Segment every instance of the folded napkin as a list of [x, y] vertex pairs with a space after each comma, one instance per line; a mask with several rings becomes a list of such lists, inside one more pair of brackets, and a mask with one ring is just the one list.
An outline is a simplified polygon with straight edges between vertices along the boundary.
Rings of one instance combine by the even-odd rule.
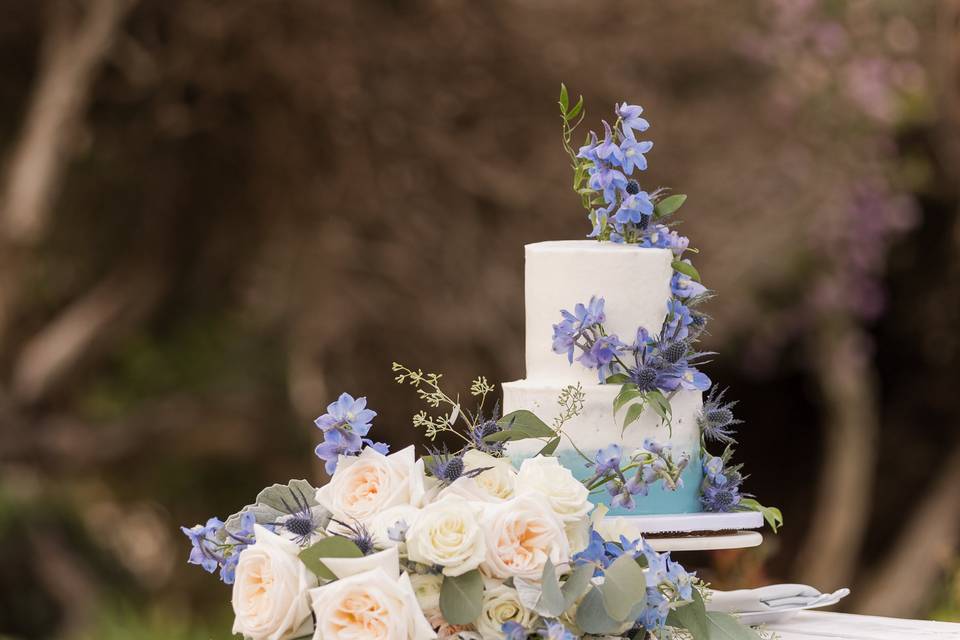
[[711, 591], [711, 596], [705, 607], [711, 611], [731, 613], [762, 612], [787, 607], [803, 607], [824, 599], [825, 595], [808, 585], [794, 584], [780, 584], [751, 589], [728, 591]]

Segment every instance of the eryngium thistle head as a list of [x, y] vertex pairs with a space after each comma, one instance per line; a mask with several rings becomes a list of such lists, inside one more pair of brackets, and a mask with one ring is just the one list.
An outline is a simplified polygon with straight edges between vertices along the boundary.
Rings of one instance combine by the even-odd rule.
[[651, 391], [656, 388], [657, 372], [654, 368], [647, 366], [643, 366], [634, 372], [633, 376], [633, 380], [637, 386], [641, 391]]
[[704, 403], [698, 419], [698, 425], [706, 439], [717, 442], [728, 444], [736, 442], [733, 436], [735, 432], [734, 427], [744, 421], [735, 418], [732, 409], [738, 401], [724, 402], [723, 399], [727, 389], [717, 392], [717, 387], [713, 386], [710, 391]]
[[669, 363], [674, 364], [680, 361], [687, 354], [688, 346], [684, 340], [678, 340], [669, 344], [662, 352], [662, 357]]

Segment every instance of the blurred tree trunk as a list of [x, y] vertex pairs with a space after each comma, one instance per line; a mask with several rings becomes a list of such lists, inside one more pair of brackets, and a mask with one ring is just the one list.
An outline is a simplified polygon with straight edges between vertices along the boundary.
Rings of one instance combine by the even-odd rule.
[[850, 583], [858, 563], [873, 496], [874, 471], [877, 454], [878, 417], [877, 412], [877, 374], [865, 355], [870, 352], [869, 339], [852, 319], [836, 317], [822, 320], [818, 331], [812, 332], [810, 352], [819, 354], [814, 365], [826, 416], [824, 423], [825, 441], [814, 512], [806, 539], [798, 557], [795, 571], [799, 579], [823, 589], [835, 589]]

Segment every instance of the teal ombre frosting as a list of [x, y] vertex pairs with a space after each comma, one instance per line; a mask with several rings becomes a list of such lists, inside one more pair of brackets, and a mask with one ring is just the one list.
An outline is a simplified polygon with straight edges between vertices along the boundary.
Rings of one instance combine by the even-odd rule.
[[[654, 515], [702, 512], [699, 496], [703, 473], [699, 451], [692, 458], [681, 476], [684, 485], [673, 492], [663, 487], [663, 483], [659, 482], [650, 487], [648, 496], [635, 496], [636, 507], [632, 510], [621, 508], [610, 508], [608, 515], [618, 516], [635, 515]], [[588, 479], [592, 474], [592, 469], [586, 466], [586, 461], [574, 450], [560, 450], [555, 454], [561, 464], [571, 470], [574, 476], [579, 480]], [[595, 504], [605, 504], [609, 506], [609, 496], [604, 490], [598, 490], [591, 494], [590, 499]], [[522, 459], [529, 456], [520, 455], [512, 457], [514, 465], [518, 467]]]

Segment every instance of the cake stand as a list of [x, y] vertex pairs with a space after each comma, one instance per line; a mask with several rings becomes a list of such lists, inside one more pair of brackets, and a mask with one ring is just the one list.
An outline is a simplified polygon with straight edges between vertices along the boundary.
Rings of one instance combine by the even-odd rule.
[[704, 551], [757, 547], [764, 541], [760, 532], [751, 530], [763, 528], [764, 521], [761, 513], [752, 511], [728, 513], [695, 513], [668, 515], [630, 516], [608, 516], [604, 519], [614, 531], [621, 528], [637, 531], [643, 534], [645, 540], [658, 552], [675, 551]]

